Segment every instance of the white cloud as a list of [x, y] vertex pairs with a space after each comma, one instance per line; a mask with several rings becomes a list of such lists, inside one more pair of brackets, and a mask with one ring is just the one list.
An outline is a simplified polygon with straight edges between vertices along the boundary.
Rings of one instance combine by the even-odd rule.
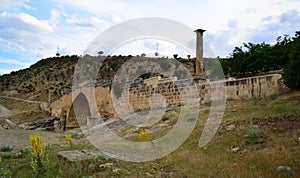
[[79, 17], [76, 15], [72, 15], [66, 19], [67, 24], [77, 26], [75, 27], [82, 28], [93, 28], [97, 30], [102, 31], [109, 26], [111, 25], [107, 22], [98, 18], [98, 17], [83, 18]]
[[45, 20], [40, 20], [28, 14], [23, 13], [15, 14], [4, 12], [0, 14], [0, 22], [1, 26], [0, 31], [0, 44], [2, 51], [13, 53], [11, 54], [18, 53], [21, 55], [25, 55], [34, 56], [39, 53], [43, 50], [49, 48], [49, 47], [42, 48], [46, 41], [42, 41], [43, 38], [49, 38], [50, 35], [53, 34], [54, 30], [50, 24]]
[[26, 62], [22, 62], [18, 60], [10, 59], [4, 59], [0, 58], [0, 63], [9, 64], [14, 65], [18, 65], [23, 67], [27, 66], [25, 67], [32, 65], [30, 63]]
[[25, 13], [14, 14], [12, 13], [2, 12], [0, 15], [0, 23], [2, 26], [1, 30], [12, 29], [17, 29], [18, 31], [39, 32], [53, 32], [53, 28], [49, 25], [47, 21], [42, 20], [38, 20], [37, 18]]
[[9, 73], [13, 71], [15, 71], [29, 67], [32, 64], [29, 62], [23, 62], [19, 60], [12, 59], [8, 59], [0, 58], [0, 75], [2, 74]]
[[291, 10], [293, 11], [288, 11], [282, 14], [278, 14], [278, 16], [271, 16], [262, 20], [261, 24], [261, 28], [255, 33], [251, 36], [251, 41], [253, 41], [257, 43], [263, 41], [269, 43], [275, 43], [278, 36], [282, 36], [286, 34], [293, 36], [295, 31], [298, 31], [300, 28], [300, 23], [299, 25], [300, 19], [300, 12], [295, 10]]
[[169, 41], [166, 41], [162, 39], [150, 39], [144, 38], [146, 39], [140, 39], [128, 42], [118, 48], [117, 48], [113, 51], [111, 55], [121, 55], [119, 54], [126, 55], [140, 55], [143, 53], [147, 55], [147, 56], [154, 57], [155, 51], [156, 53], [158, 49], [159, 56], [167, 56], [172, 57], [174, 53], [175, 54], [179, 54], [179, 57], [186, 57], [187, 55], [188, 54], [193, 55], [183, 48]]
[[0, 9], [8, 8], [16, 6], [20, 6], [25, 8], [27, 9], [31, 9], [33, 8], [29, 6], [28, 3], [32, 1], [30, 0], [1, 0], [0, 7]]
[[50, 13], [51, 14], [50, 17], [49, 23], [51, 24], [54, 29], [58, 27], [56, 26], [60, 23], [61, 13], [56, 9], [52, 9]]
[[73, 15], [68, 15], [60, 9], [51, 9], [51, 18], [41, 20], [28, 14], [23, 13], [17, 14], [4, 12], [0, 14], [0, 43], [1, 51], [13, 54], [19, 53], [22, 57], [21, 62], [24, 58], [33, 62], [45, 57], [54, 56], [58, 45], [60, 46], [61, 52], [62, 55], [71, 54], [82, 54], [88, 43], [96, 37], [99, 32], [111, 25], [96, 17], [92, 17], [84, 18]]

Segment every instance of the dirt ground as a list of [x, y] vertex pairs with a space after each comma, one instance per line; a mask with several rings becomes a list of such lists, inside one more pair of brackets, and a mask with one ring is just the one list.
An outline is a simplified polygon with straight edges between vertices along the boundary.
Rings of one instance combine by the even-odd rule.
[[39, 132], [41, 136], [47, 144], [61, 144], [65, 142], [63, 138], [65, 136], [61, 133], [48, 132], [40, 131], [25, 130], [19, 129], [0, 129], [0, 147], [7, 146], [14, 147], [12, 148], [19, 149], [30, 148], [29, 138], [30, 134]]

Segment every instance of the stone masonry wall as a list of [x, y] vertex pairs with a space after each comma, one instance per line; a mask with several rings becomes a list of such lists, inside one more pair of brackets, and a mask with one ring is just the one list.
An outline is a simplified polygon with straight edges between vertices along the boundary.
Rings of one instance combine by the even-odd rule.
[[[175, 106], [180, 105], [188, 99], [198, 95], [201, 103], [208, 103], [211, 99], [211, 90], [220, 90], [217, 88], [211, 88], [215, 82], [210, 83], [207, 81], [201, 81], [195, 85], [197, 85], [198, 91], [193, 88], [193, 79], [185, 79], [187, 80], [182, 80], [162, 82], [147, 84], [141, 81], [135, 83], [124, 85], [123, 86], [127, 92], [121, 93], [121, 96], [115, 96], [109, 87], [98, 86], [94, 88], [88, 87], [77, 89], [70, 93], [64, 96], [58, 100], [51, 103], [51, 116], [58, 116], [62, 115], [64, 111], [68, 113], [74, 100], [72, 97], [72, 93], [76, 97], [79, 93], [83, 93], [87, 98], [91, 111], [95, 115], [95, 110], [97, 108], [102, 117], [104, 116], [113, 117], [117, 114], [121, 114], [134, 111], [166, 106]], [[217, 81], [219, 83], [223, 83], [226, 90], [226, 97], [234, 99], [259, 97], [263, 97], [279, 93], [280, 89], [279, 81], [281, 78], [281, 74], [273, 74], [269, 75], [259, 76], [233, 80]], [[214, 93], [222, 93], [218, 91]], [[93, 103], [97, 103], [95, 107]]]

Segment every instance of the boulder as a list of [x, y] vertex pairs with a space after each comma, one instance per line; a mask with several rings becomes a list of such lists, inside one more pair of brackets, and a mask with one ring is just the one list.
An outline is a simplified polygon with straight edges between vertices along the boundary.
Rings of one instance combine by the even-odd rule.
[[88, 160], [95, 159], [101, 155], [102, 157], [104, 154], [102, 152], [96, 149], [91, 149], [87, 150], [80, 150], [62, 151], [57, 153], [58, 158], [69, 162], [78, 162]]
[[5, 119], [6, 124], [7, 122], [8, 127], [12, 128], [16, 128], [17, 126], [17, 124], [16, 124], [10, 120], [9, 119]]
[[236, 127], [235, 125], [231, 124], [232, 125], [225, 126], [225, 130], [230, 131], [234, 130]]
[[284, 171], [289, 172], [291, 172], [291, 168], [287, 166], [279, 166], [277, 169], [278, 172]]
[[234, 147], [236, 148], [232, 148], [232, 152], [236, 153], [241, 149], [238, 147]]
[[100, 165], [99, 164], [99, 168], [102, 170], [115, 166], [114, 165], [113, 163], [105, 163]]

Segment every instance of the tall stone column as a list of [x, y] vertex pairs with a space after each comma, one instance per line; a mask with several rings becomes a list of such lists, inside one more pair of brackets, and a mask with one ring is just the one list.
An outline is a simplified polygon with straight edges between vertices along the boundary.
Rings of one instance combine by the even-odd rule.
[[207, 30], [200, 29], [198, 29], [193, 32], [196, 32], [197, 37], [196, 42], [196, 75], [201, 75], [203, 71], [203, 66], [201, 64], [201, 60], [203, 63], [203, 33]]

